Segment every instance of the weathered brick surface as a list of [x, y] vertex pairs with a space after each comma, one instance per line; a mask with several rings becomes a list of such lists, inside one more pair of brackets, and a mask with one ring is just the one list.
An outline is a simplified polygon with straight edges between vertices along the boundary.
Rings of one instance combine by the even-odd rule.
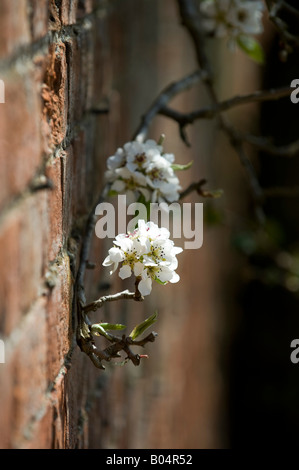
[[44, 399], [47, 388], [46, 359], [47, 349], [47, 340], [46, 317], [45, 313], [46, 299], [41, 297], [37, 300], [32, 309], [18, 324], [10, 338], [6, 343], [6, 362], [5, 367], [2, 366], [0, 371], [1, 375], [1, 396], [4, 404], [2, 418], [1, 422], [0, 439], [2, 447], [17, 447], [21, 446], [23, 441], [30, 439], [30, 424], [36, 417], [44, 403]]
[[47, 377], [49, 384], [54, 380], [63, 364], [66, 355], [71, 347], [71, 343], [72, 319], [70, 315], [72, 307], [71, 303], [72, 297], [72, 280], [71, 276], [68, 256], [58, 256], [55, 261], [50, 265], [49, 270], [46, 276], [47, 282], [50, 288], [47, 305], [47, 325], [48, 337], [47, 346], [48, 348], [47, 359], [48, 370]]
[[14, 67], [0, 75], [5, 84], [5, 97], [6, 103], [1, 105], [0, 112], [1, 140], [0, 138], [0, 163], [1, 167], [0, 182], [0, 208], [14, 196], [25, 189], [37, 171], [41, 164], [42, 160], [42, 145], [40, 129], [39, 125], [41, 104], [40, 93], [35, 77], [41, 74], [39, 65], [34, 69], [31, 64], [27, 70], [18, 69]]
[[52, 150], [57, 145], [61, 143], [66, 134], [68, 102], [67, 99], [67, 75], [66, 52], [66, 45], [61, 41], [50, 45], [47, 68], [45, 76], [45, 82], [42, 87], [42, 96], [44, 103], [44, 107], [43, 112], [45, 121], [48, 122], [50, 139], [49, 146]]
[[27, 10], [27, 4], [26, 0], [3, 0], [0, 5], [0, 22], [1, 20], [0, 29], [0, 57], [5, 58], [16, 51], [18, 47], [23, 46], [30, 43], [30, 23]]
[[[75, 345], [75, 320], [72, 315], [74, 272], [78, 263], [78, 239], [72, 238], [73, 226], [82, 227], [77, 220], [82, 216], [83, 220], [100, 188], [92, 189], [88, 183], [88, 178], [101, 181], [101, 165], [97, 164], [97, 175], [93, 175], [96, 156], [93, 143], [95, 130], [93, 115], [87, 116], [93, 103], [94, 55], [96, 48], [93, 39], [96, 18], [92, 2], [53, 2], [32, 0], [27, 2], [1, 2], [1, 53], [4, 60], [0, 62], [1, 78], [5, 84], [5, 102], [0, 109], [0, 135], [1, 174], [0, 204], [3, 209], [0, 221], [0, 256], [1, 286], [0, 332], [6, 346], [6, 363], [1, 366], [1, 396], [5, 410], [0, 425], [0, 447], [43, 448], [88, 447], [88, 423], [86, 407], [86, 397], [95, 377], [92, 365]], [[54, 29], [57, 37], [50, 39]], [[78, 17], [80, 23], [73, 29]], [[69, 26], [68, 33], [62, 27]], [[85, 15], [91, 18], [85, 21]]]
[[37, 40], [44, 37], [48, 31], [48, 25], [49, 11], [48, 0], [29, 0], [28, 6], [29, 12], [29, 16], [31, 35], [33, 41]]
[[[0, 218], [0, 333], [6, 344], [6, 364], [0, 364], [0, 391], [2, 410], [0, 425], [0, 448], [79, 448], [216, 446], [218, 442], [218, 412], [221, 388], [214, 350], [215, 326], [221, 313], [213, 299], [219, 293], [209, 288], [211, 277], [216, 285], [221, 275], [208, 270], [198, 273], [198, 263], [207, 266], [216, 262], [213, 241], [199, 260], [191, 252], [182, 262], [180, 273], [185, 280], [179, 288], [155, 286], [155, 300], [147, 299], [143, 309], [137, 305], [115, 306], [100, 312], [103, 319], [127, 322], [130, 329], [159, 305], [158, 342], [148, 347], [150, 358], [138, 369], [130, 364], [125, 368], [107, 365], [107, 372], [98, 371], [76, 345], [73, 291], [82, 240], [82, 229], [88, 213], [102, 188], [106, 158], [131, 137], [141, 115], [164, 85], [184, 74], [194, 63], [176, 44], [177, 35], [186, 40], [179, 26], [173, 32], [167, 29], [169, 15], [175, 23], [176, 13], [172, 1], [158, 2], [127, 0], [76, 0], [0, 0], [0, 77], [6, 84], [6, 104], [0, 104]], [[111, 280], [101, 265], [109, 242], [94, 238], [90, 258], [97, 268], [86, 273], [87, 295], [90, 300], [102, 294], [103, 281]], [[192, 160], [179, 140], [176, 126], [169, 126], [163, 118], [151, 131], [154, 139], [164, 132], [175, 137], [166, 144], [174, 147], [180, 162]], [[114, 276], [111, 289], [123, 289], [123, 284]], [[173, 47], [159, 49], [165, 38], [166, 34]], [[192, 360], [185, 358], [186, 336]], [[200, 296], [200, 309], [193, 299], [195, 290]], [[98, 113], [109, 109], [109, 114]]]
[[9, 334], [17, 324], [21, 317], [40, 293], [40, 287], [45, 266], [46, 233], [47, 227], [46, 201], [45, 194], [38, 195], [33, 195], [23, 200], [7, 214], [3, 218], [0, 230], [1, 246], [4, 248], [0, 251], [1, 289], [1, 329], [3, 334]]

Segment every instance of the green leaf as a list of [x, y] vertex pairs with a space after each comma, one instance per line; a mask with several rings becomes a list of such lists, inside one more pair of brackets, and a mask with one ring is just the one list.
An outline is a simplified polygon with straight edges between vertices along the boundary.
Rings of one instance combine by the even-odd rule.
[[121, 330], [127, 327], [125, 326], [127, 325], [117, 324], [103, 323], [99, 323], [100, 326], [106, 330]]
[[188, 162], [190, 163], [183, 165], [185, 164], [172, 164], [171, 166], [174, 171], [180, 171], [189, 169], [192, 165], [193, 163], [193, 161]]
[[129, 336], [134, 340], [139, 336], [148, 328], [154, 323], [156, 322], [157, 318], [157, 313], [156, 311], [153, 315], [148, 318], [143, 322], [138, 325], [136, 325], [134, 329], [132, 331]]
[[261, 64], [265, 63], [264, 62], [264, 52], [262, 47], [260, 43], [255, 39], [251, 37], [242, 35], [237, 38], [237, 43], [240, 48], [252, 59], [258, 63]]
[[126, 326], [121, 324], [97, 323], [99, 324], [93, 324], [91, 327], [91, 332], [97, 336], [101, 335], [110, 340], [113, 337], [105, 330], [121, 330], [125, 328], [126, 328]]

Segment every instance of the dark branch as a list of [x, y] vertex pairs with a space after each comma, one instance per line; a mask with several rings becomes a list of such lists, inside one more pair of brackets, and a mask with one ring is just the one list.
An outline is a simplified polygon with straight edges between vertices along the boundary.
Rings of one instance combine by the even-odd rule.
[[198, 195], [199, 195], [205, 198], [214, 198], [218, 197], [222, 194], [222, 190], [212, 190], [214, 191], [204, 190], [202, 187], [208, 182], [204, 179], [200, 180], [201, 181], [191, 183], [185, 190], [180, 193], [180, 200], [184, 199], [187, 196], [193, 192], [196, 191]]
[[277, 146], [272, 143], [269, 139], [263, 137], [259, 137], [248, 134], [243, 134], [239, 133], [241, 139], [256, 147], [260, 150], [270, 155], [283, 157], [286, 158], [290, 158], [294, 157], [299, 154], [299, 140], [294, 141], [289, 144], [281, 146]]
[[167, 107], [162, 108], [159, 112], [159, 114], [166, 116], [176, 121], [179, 125], [183, 127], [194, 122], [196, 120], [204, 118], [211, 119], [220, 113], [228, 110], [237, 106], [258, 102], [270, 101], [280, 99], [289, 95], [292, 90], [290, 87], [285, 87], [278, 89], [272, 89], [264, 91], [257, 91], [253, 93], [241, 96], [235, 96], [227, 100], [217, 103], [210, 107], [206, 107], [199, 110], [188, 113], [182, 113]]
[[299, 17], [299, 11], [294, 7], [290, 5], [286, 2], [282, 0], [274, 2], [270, 0], [266, 0], [267, 5], [269, 13], [269, 17], [275, 26], [280, 36], [281, 40], [285, 47], [285, 51], [288, 53], [293, 48], [289, 46], [299, 47], [299, 40], [298, 36], [291, 34], [288, 29], [288, 25], [279, 17], [279, 12], [284, 9], [290, 13], [294, 16]]
[[134, 134], [133, 139], [143, 141], [148, 131], [149, 126], [156, 115], [159, 114], [160, 110], [165, 107], [172, 98], [181, 92], [186, 90], [195, 84], [202, 80], [206, 80], [207, 76], [206, 72], [200, 71], [198, 70], [188, 75], [180, 80], [173, 83], [166, 87], [158, 96], [148, 110], [143, 116], [140, 125]]

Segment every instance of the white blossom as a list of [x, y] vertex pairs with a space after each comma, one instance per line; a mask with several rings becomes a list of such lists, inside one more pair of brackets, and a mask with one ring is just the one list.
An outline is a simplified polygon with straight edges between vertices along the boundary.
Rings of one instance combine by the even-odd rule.
[[116, 153], [108, 158], [107, 162], [106, 181], [110, 183], [110, 189], [114, 192], [127, 195], [127, 203], [135, 202], [141, 194], [146, 201], [153, 202], [173, 202], [179, 200], [179, 192], [181, 186], [172, 166], [175, 159], [174, 155], [169, 153], [163, 153], [163, 147], [152, 140], [148, 140], [143, 143], [138, 141], [128, 142], [121, 148], [117, 149]]
[[129, 278], [133, 274], [139, 278], [138, 289], [142, 296], [149, 295], [152, 289], [152, 280], [162, 283], [175, 283], [179, 281], [180, 277], [175, 271], [178, 266], [176, 255], [183, 251], [182, 248], [174, 246], [173, 241], [169, 239], [170, 233], [166, 228], [159, 228], [155, 223], [139, 220], [137, 228], [131, 233], [117, 235], [114, 241], [114, 246], [108, 250], [108, 254], [103, 263], [104, 266], [112, 266], [110, 273], [111, 275], [117, 269], [120, 263], [119, 276], [123, 279]]
[[250, 1], [246, 0], [203, 0], [200, 4], [200, 9], [203, 16], [203, 25], [207, 33], [212, 34], [217, 37], [225, 37], [227, 36], [235, 38], [241, 35], [255, 35], [260, 34], [263, 30], [262, 20], [264, 5], [261, 0], [254, 0]]

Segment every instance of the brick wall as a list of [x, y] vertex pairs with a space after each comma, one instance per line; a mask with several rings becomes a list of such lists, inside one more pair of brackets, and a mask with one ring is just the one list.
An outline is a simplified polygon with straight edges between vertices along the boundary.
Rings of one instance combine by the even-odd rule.
[[[144, 111], [163, 86], [195, 67], [194, 57], [186, 35], [180, 26], [174, 1], [122, 0], [0, 0], [0, 78], [5, 82], [5, 104], [0, 104], [0, 334], [5, 343], [6, 363], [0, 365], [0, 395], [1, 399], [0, 448], [117, 448], [160, 447], [179, 448], [223, 446], [223, 377], [219, 367], [219, 347], [223, 320], [223, 279], [228, 275], [224, 264], [218, 265], [219, 255], [224, 260], [228, 250], [227, 231], [208, 231], [205, 246], [199, 253], [187, 252], [181, 257], [180, 274], [184, 281], [177, 287], [156, 288], [155, 295], [141, 306], [111, 307], [102, 313], [109, 320], [125, 321], [130, 326], [159, 307], [158, 341], [147, 348], [151, 358], [136, 369], [131, 363], [125, 367], [108, 366], [105, 372], [96, 369], [78, 347], [75, 338], [76, 320], [72, 306], [74, 281], [86, 218], [102, 187], [102, 177], [106, 158], [119, 146], [130, 139]], [[151, 137], [158, 138], [161, 132], [166, 132], [168, 150], [176, 153], [178, 162], [186, 162], [201, 155], [194, 166], [199, 178], [203, 176], [217, 183], [217, 175], [207, 156], [208, 143], [214, 136], [204, 125], [192, 134], [194, 141], [200, 143], [193, 153], [182, 144], [175, 125], [159, 117], [151, 130]], [[107, 243], [94, 238], [91, 259], [98, 266], [87, 274], [88, 297], [91, 301], [102, 293], [101, 287], [108, 279], [101, 265]], [[191, 107], [201, 96], [190, 93], [176, 102], [178, 106]], [[123, 286], [114, 278], [111, 290], [115, 292]], [[105, 109], [109, 106], [109, 114], [94, 113], [94, 109]], [[189, 183], [185, 174], [182, 182]]]
[[[89, 381], [95, 381], [97, 376], [74, 343], [74, 322], [72, 316], [72, 297], [74, 273], [70, 270], [69, 241], [73, 228], [84, 218], [100, 189], [102, 148], [95, 148], [95, 137], [102, 118], [94, 115], [90, 109], [95, 105], [101, 106], [104, 95], [104, 43], [105, 1], [67, 1], [3, 0], [0, 5], [0, 58], [1, 79], [5, 82], [5, 101], [0, 110], [0, 153], [1, 157], [0, 192], [1, 221], [0, 226], [1, 249], [0, 253], [1, 285], [0, 331], [5, 343], [6, 364], [1, 364], [0, 394], [2, 403], [0, 429], [0, 447], [29, 448], [70, 447], [83, 446], [86, 438], [84, 420]], [[105, 132], [105, 122], [101, 127], [101, 133]]]

